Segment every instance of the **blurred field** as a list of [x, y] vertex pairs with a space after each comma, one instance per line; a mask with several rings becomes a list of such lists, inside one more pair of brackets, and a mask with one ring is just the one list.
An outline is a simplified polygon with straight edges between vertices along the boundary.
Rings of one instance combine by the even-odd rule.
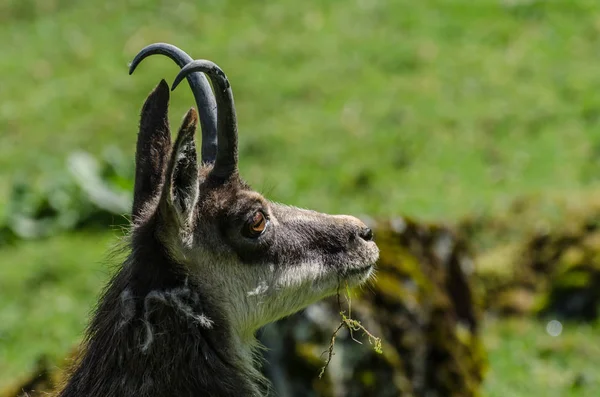
[[545, 323], [538, 323], [527, 320], [511, 320], [507, 322], [489, 322], [483, 332], [485, 343], [489, 353], [490, 369], [484, 386], [484, 395], [492, 397], [509, 396], [529, 396], [534, 395], [560, 397], [575, 396], [595, 396], [600, 386], [600, 379], [595, 368], [600, 352], [599, 344], [600, 324], [590, 325], [571, 324], [567, 323], [558, 337], [547, 334]]
[[[273, 200], [329, 212], [387, 216], [399, 213], [429, 220], [454, 222], [468, 215], [505, 213], [516, 198], [581, 197], [600, 188], [600, 6], [591, 1], [421, 1], [241, 1], [171, 2], [152, 0], [108, 0], [100, 3], [69, 0], [0, 0], [0, 75], [0, 215], [8, 205], [8, 193], [15, 180], [35, 185], [64, 164], [67, 155], [78, 148], [97, 154], [111, 144], [133, 156], [139, 110], [147, 93], [164, 77], [170, 84], [178, 68], [168, 59], [156, 57], [145, 61], [132, 77], [127, 75], [127, 64], [144, 45], [158, 41], [173, 42], [197, 58], [213, 59], [226, 71], [234, 89], [240, 126], [240, 165], [244, 178]], [[32, 367], [41, 353], [61, 358], [82, 333], [89, 311], [110, 271], [102, 260], [121, 232], [104, 231], [93, 234], [77, 233], [0, 248], [0, 386]], [[526, 319], [518, 324], [490, 324], [484, 336], [490, 350], [490, 374], [484, 391], [491, 396], [528, 396], [536, 392], [550, 396], [591, 396], [600, 386], [599, 376], [593, 372], [600, 336], [598, 325], [567, 327], [560, 338], [547, 336], [544, 323]], [[194, 101], [184, 85], [172, 95], [171, 118], [174, 126]], [[553, 206], [539, 207], [537, 216], [560, 220]]]

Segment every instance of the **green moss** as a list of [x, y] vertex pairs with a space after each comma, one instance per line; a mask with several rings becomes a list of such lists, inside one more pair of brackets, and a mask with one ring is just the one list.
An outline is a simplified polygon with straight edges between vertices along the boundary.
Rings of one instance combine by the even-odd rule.
[[[596, 229], [596, 210], [589, 214], [572, 219], [568, 227], [562, 227], [533, 234], [521, 244], [518, 250], [513, 243], [509, 248], [499, 248], [494, 251], [508, 253], [505, 257], [493, 254], [482, 255], [481, 260], [483, 264], [478, 270], [478, 278], [482, 282], [486, 295], [485, 304], [487, 309], [501, 314], [518, 315], [551, 315], [567, 318], [591, 320], [597, 318], [600, 301], [600, 231]], [[512, 272], [503, 272], [502, 267], [514, 268]]]

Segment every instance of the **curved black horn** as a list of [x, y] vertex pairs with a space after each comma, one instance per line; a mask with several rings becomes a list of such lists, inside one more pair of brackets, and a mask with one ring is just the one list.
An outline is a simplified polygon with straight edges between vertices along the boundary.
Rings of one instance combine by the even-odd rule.
[[[201, 73], [193, 73], [186, 76], [194, 96], [200, 117], [202, 135], [201, 158], [202, 163], [211, 163], [215, 161], [217, 150], [217, 108], [215, 98], [206, 77]], [[131, 75], [142, 60], [151, 55], [158, 54], [164, 55], [170, 58], [181, 68], [192, 61], [192, 58], [186, 53], [177, 47], [166, 43], [155, 43], [145, 47], [138, 53], [130, 64], [129, 73]]]
[[194, 60], [181, 69], [174, 81], [171, 88], [173, 91], [184, 78], [195, 72], [203, 72], [208, 75], [212, 82], [218, 107], [217, 116], [217, 122], [218, 144], [216, 159], [212, 174], [220, 178], [226, 179], [235, 172], [237, 171], [237, 162], [238, 158], [237, 145], [237, 125], [236, 114], [232, 91], [228, 79], [222, 70], [213, 62], [206, 60]]

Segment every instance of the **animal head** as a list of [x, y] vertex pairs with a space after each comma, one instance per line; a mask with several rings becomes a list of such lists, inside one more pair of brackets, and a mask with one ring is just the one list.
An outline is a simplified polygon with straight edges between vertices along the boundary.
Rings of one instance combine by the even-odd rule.
[[[194, 60], [175, 47], [164, 44], [154, 44], [141, 51], [131, 64], [131, 73], [146, 56], [157, 53], [168, 55], [182, 67], [173, 84], [173, 90], [186, 76], [194, 92], [202, 120], [202, 159], [197, 160], [195, 136], [199, 116], [193, 108], [185, 115], [175, 141], [171, 143], [168, 118], [169, 87], [164, 80], [150, 93], [142, 109], [136, 156], [136, 173], [133, 210], [134, 229], [133, 234], [134, 247], [145, 244], [141, 239], [150, 232], [163, 245], [177, 271], [201, 287], [214, 303], [220, 305], [234, 328], [244, 336], [251, 336], [257, 328], [303, 308], [320, 299], [335, 293], [342, 282], [354, 286], [364, 283], [373, 273], [378, 252], [371, 230], [357, 218], [346, 215], [331, 215], [271, 202], [253, 189], [241, 179], [238, 167], [238, 137], [236, 115], [231, 85], [223, 72], [215, 63], [204, 60]], [[203, 74], [209, 77], [214, 89], [214, 96]]]

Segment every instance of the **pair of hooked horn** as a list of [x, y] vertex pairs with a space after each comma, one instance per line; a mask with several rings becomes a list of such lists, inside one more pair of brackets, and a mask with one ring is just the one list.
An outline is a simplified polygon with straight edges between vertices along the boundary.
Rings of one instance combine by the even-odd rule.
[[[142, 60], [151, 55], [158, 54], [165, 55], [174, 61], [181, 69], [174, 81], [171, 90], [175, 89], [183, 79], [187, 79], [194, 95], [200, 118], [202, 134], [201, 159], [202, 163], [214, 163], [211, 174], [219, 178], [226, 179], [237, 171], [238, 154], [237, 143], [237, 119], [231, 86], [224, 72], [213, 62], [206, 60], [194, 60], [186, 53], [177, 47], [166, 43], [156, 43], [144, 47], [135, 57], [130, 65], [129, 74], [133, 73]], [[214, 94], [206, 78], [205, 73], [210, 79], [214, 89]]]

